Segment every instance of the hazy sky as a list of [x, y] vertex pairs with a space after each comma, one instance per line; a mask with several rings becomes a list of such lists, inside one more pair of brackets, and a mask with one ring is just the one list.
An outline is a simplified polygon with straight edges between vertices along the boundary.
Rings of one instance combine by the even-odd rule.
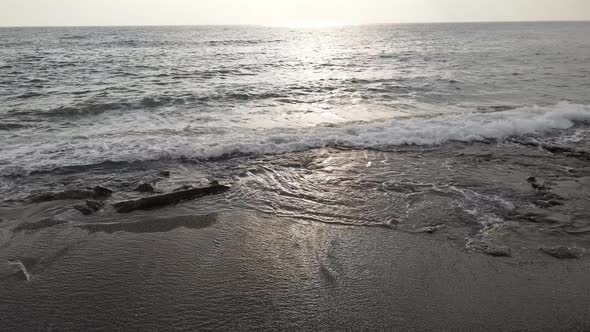
[[550, 20], [590, 20], [590, 0], [0, 0], [0, 26], [79, 25], [152, 25], [223, 24], [299, 25], [320, 25], [406, 22]]

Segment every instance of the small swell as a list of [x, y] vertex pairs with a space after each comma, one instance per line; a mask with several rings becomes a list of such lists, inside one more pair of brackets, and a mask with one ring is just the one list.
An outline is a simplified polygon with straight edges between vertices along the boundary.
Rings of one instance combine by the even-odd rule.
[[0, 130], [6, 131], [19, 129], [26, 128], [29, 126], [21, 124], [15, 123], [0, 123]]
[[116, 110], [129, 109], [132, 105], [128, 103], [89, 103], [75, 106], [64, 106], [53, 109], [49, 111], [37, 114], [52, 117], [75, 117], [93, 115], [98, 115], [108, 111]]
[[212, 46], [216, 46], [221, 45], [225, 46], [230, 45], [255, 45], [259, 44], [278, 43], [283, 41], [279, 39], [272, 40], [258, 39], [247, 39], [241, 40], [235, 39], [237, 40], [215, 40], [207, 41], [205, 44]]
[[86, 39], [89, 37], [85, 35], [73, 35], [69, 36], [64, 36], [59, 39], [68, 40], [81, 40]]
[[283, 94], [270, 92], [256, 93], [237, 92], [233, 92], [233, 93], [212, 95], [208, 96], [199, 97], [198, 100], [203, 102], [212, 101], [229, 101], [227, 100], [243, 101], [262, 100], [280, 98], [287, 98], [287, 96]]
[[26, 93], [16, 96], [17, 99], [28, 99], [30, 98], [42, 96], [43, 94], [35, 92], [29, 92], [27, 93]]

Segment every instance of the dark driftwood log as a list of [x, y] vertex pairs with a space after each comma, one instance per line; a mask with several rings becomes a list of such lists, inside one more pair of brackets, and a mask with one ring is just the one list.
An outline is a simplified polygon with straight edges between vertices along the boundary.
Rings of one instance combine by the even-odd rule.
[[145, 210], [170, 205], [178, 203], [182, 201], [189, 200], [208, 195], [221, 193], [230, 189], [230, 187], [221, 185], [215, 185], [208, 187], [191, 189], [143, 198], [137, 200], [125, 201], [117, 203], [113, 205], [116, 211], [120, 213], [127, 213], [136, 210]]

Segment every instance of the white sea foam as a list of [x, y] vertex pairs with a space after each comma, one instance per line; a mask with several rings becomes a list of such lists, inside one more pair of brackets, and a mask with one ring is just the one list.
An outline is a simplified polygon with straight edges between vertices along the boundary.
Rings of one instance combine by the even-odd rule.
[[436, 145], [451, 141], [465, 142], [492, 139], [499, 139], [530, 134], [542, 134], [549, 131], [571, 128], [576, 123], [590, 123], [590, 106], [562, 102], [550, 107], [529, 107], [497, 112], [477, 112], [435, 116], [431, 117], [397, 118], [374, 122], [322, 127], [300, 128], [276, 128], [261, 130], [241, 130], [237, 128], [225, 128], [221, 130], [190, 128], [180, 125], [178, 129], [154, 127], [143, 128], [142, 132], [118, 130], [116, 124], [106, 127], [105, 131], [99, 132], [89, 129], [82, 135], [64, 134], [49, 136], [37, 135], [25, 144], [4, 147], [3, 152], [5, 164], [3, 171], [26, 169], [30, 170], [50, 168], [59, 166], [89, 164], [110, 160], [115, 161], [128, 161], [183, 157], [192, 158], [211, 158], [234, 154], [275, 154], [331, 146], [339, 146], [376, 149], [408, 144], [419, 145]]
[[563, 102], [551, 107], [526, 107], [508, 111], [453, 114], [427, 118], [423, 117], [404, 119], [393, 119], [385, 121], [336, 127], [310, 129], [293, 131], [285, 129], [272, 130], [257, 139], [250, 137], [236, 137], [232, 144], [215, 144], [195, 150], [192, 157], [214, 157], [226, 154], [239, 153], [268, 154], [294, 151], [327, 146], [342, 146], [358, 148], [382, 148], [400, 145], [436, 145], [451, 141], [469, 142], [490, 139], [498, 139], [535, 133], [542, 134], [550, 130], [571, 128], [576, 122], [590, 122], [590, 106], [571, 104]]

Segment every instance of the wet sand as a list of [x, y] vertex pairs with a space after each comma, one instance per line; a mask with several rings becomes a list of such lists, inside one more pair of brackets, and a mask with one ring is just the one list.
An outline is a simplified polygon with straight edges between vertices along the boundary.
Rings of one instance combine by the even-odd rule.
[[510, 258], [493, 257], [470, 251], [427, 234], [410, 234], [384, 228], [339, 226], [305, 222], [248, 213], [236, 214], [220, 214], [182, 219], [173, 230], [160, 220], [150, 220], [125, 228], [121, 226], [89, 228], [60, 225], [42, 230], [8, 250], [0, 250], [0, 261], [6, 261], [12, 253], [43, 255], [25, 262], [33, 278], [25, 282], [11, 265], [0, 265], [1, 284], [0, 325], [3, 330], [120, 330], [124, 329], [307, 330], [430, 330], [453, 329], [476, 330], [583, 330], [590, 327], [588, 311], [590, 259], [559, 260], [536, 251], [528, 251]]
[[[380, 151], [328, 148], [271, 156], [241, 156], [213, 161], [172, 160], [141, 163], [109, 163], [61, 169], [19, 177], [2, 177], [6, 198], [0, 207], [0, 330], [307, 330], [589, 330], [590, 284], [587, 279], [590, 271], [588, 208], [590, 173], [586, 141], [551, 141], [551, 136], [540, 145], [511, 141], [445, 144], [440, 146], [402, 146]], [[173, 197], [173, 205], [118, 214], [118, 202], [158, 196]], [[179, 201], [176, 189], [202, 185], [214, 179], [232, 187], [226, 191]], [[70, 199], [77, 195], [99, 200], [87, 206], [97, 208], [86, 215], [79, 208], [87, 199]], [[140, 183], [151, 183], [155, 192], [135, 192]], [[586, 132], [572, 131], [573, 137], [589, 137]]]

